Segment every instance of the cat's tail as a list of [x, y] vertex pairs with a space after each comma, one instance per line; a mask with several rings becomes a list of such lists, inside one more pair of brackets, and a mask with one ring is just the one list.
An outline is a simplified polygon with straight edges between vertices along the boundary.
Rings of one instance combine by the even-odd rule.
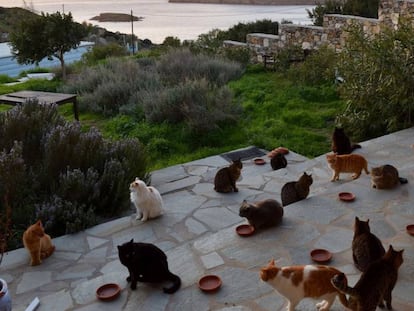
[[52, 255], [55, 250], [55, 246], [53, 244], [52, 246], [45, 250], [42, 250], [41, 253], [41, 258], [44, 259]]
[[400, 184], [404, 184], [408, 183], [408, 180], [406, 178], [400, 177], [399, 176], [399, 180]]
[[181, 286], [181, 281], [180, 277], [170, 272], [169, 279], [169, 280], [173, 282], [173, 285], [167, 288], [168, 287], [164, 287], [163, 289], [164, 293], [171, 294], [175, 293]]
[[348, 286], [347, 279], [344, 273], [334, 275], [331, 280], [331, 284], [338, 290], [342, 293], [345, 294], [352, 296], [358, 296], [358, 294], [356, 290], [355, 289]]
[[344, 293], [340, 292], [339, 291], [338, 296], [340, 301], [345, 308], [348, 308], [349, 307], [349, 303], [347, 297]]
[[357, 149], [361, 148], [361, 145], [357, 144], [352, 144], [351, 147], [352, 151], [356, 149]]

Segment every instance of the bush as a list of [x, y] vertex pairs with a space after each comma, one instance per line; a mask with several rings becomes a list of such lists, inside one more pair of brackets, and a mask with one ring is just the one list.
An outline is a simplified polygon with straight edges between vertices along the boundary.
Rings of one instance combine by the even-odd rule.
[[317, 50], [312, 53], [301, 63], [296, 66], [291, 66], [288, 72], [290, 79], [298, 81], [303, 84], [311, 86], [325, 84], [333, 84], [335, 81], [335, 72], [338, 66], [339, 58], [334, 50], [326, 46], [322, 46]]
[[162, 56], [157, 64], [157, 71], [164, 81], [168, 84], [180, 84], [187, 80], [206, 79], [209, 84], [220, 86], [225, 84], [229, 81], [238, 78], [242, 75], [243, 70], [239, 64], [218, 57], [205, 55], [206, 54], [194, 54], [188, 49], [175, 49]]
[[82, 56], [82, 61], [88, 65], [92, 65], [97, 63], [101, 60], [108, 59], [106, 58], [113, 57], [117, 57], [124, 56], [128, 55], [128, 51], [123, 47], [120, 45], [116, 43], [108, 43], [110, 44], [102, 45], [94, 45], [92, 49], [84, 54]]
[[171, 123], [182, 122], [189, 129], [197, 132], [214, 129], [225, 119], [231, 120], [237, 118], [241, 107], [232, 103], [232, 93], [225, 85], [231, 80], [238, 78], [242, 75], [243, 70], [240, 64], [216, 57], [199, 54], [194, 54], [187, 49], [170, 50], [157, 60], [141, 58], [137, 60], [118, 60], [112, 59], [93, 68], [85, 69], [79, 76], [68, 83], [64, 89], [69, 92], [76, 92], [81, 95], [80, 102], [81, 109], [86, 109], [109, 116], [114, 116], [120, 112], [133, 115], [138, 120], [145, 119], [150, 122], [162, 122], [166, 121]]
[[206, 80], [191, 80], [173, 87], [167, 88], [156, 94], [148, 94], [142, 98], [146, 119], [152, 122], [160, 123], [166, 120], [171, 123], [185, 122], [189, 129], [198, 133], [212, 130], [217, 127], [219, 122], [226, 120], [237, 119], [241, 111], [240, 107], [232, 103], [232, 92], [226, 87], [220, 87], [210, 88]]
[[[0, 115], [0, 134], [2, 138], [0, 144], [0, 181], [0, 198], [8, 197], [12, 212], [13, 231], [21, 233], [39, 217], [46, 224], [52, 236], [75, 232], [84, 229], [101, 221], [121, 214], [130, 207], [128, 185], [136, 176], [149, 181], [146, 151], [137, 139], [130, 139], [114, 142], [105, 140], [97, 129], [82, 130], [79, 123], [70, 123], [59, 117], [55, 106], [39, 104], [35, 102], [30, 102], [24, 105], [16, 107]], [[21, 235], [17, 235], [17, 239], [10, 241], [11, 247], [21, 246]], [[0, 211], [3, 216], [8, 202], [0, 199]]]
[[337, 124], [349, 128], [350, 132], [354, 133], [354, 139], [361, 141], [413, 126], [414, 96], [413, 88], [414, 80], [414, 31], [410, 21], [401, 20], [397, 30], [391, 29], [385, 29], [380, 33], [371, 37], [367, 37], [359, 26], [354, 26], [349, 29], [350, 37], [340, 59], [339, 70], [345, 81], [341, 86], [340, 91], [342, 97], [348, 101], [348, 107], [337, 119]]

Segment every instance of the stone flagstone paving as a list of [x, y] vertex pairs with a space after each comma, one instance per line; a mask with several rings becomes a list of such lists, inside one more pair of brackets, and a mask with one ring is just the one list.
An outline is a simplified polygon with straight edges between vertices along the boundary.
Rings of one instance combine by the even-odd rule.
[[[371, 229], [383, 242], [386, 249], [391, 244], [397, 249], [405, 248], [404, 262], [400, 269], [399, 279], [393, 293], [394, 311], [414, 311], [414, 237], [406, 234], [405, 226], [414, 222], [414, 199], [412, 194], [414, 185], [414, 127], [396, 133], [361, 143], [362, 148], [355, 151], [366, 157], [370, 167], [388, 163], [396, 166], [409, 183], [392, 190], [376, 190], [371, 188], [370, 177], [364, 173], [354, 182], [348, 174], [341, 174], [339, 182], [330, 182], [331, 172], [323, 155], [311, 160], [293, 152], [287, 154], [288, 166], [284, 169], [272, 171], [268, 157], [266, 165], [258, 166], [251, 160], [245, 160], [238, 193], [220, 194], [213, 190], [214, 175], [218, 169], [229, 164], [223, 157], [215, 156], [159, 170], [152, 173], [152, 183], [162, 194], [165, 204], [165, 214], [160, 218], [143, 223], [135, 220], [135, 214], [93, 227], [81, 233], [55, 238], [56, 252], [39, 266], [29, 267], [29, 256], [24, 248], [7, 253], [0, 268], [0, 277], [7, 281], [12, 298], [14, 311], [23, 311], [36, 296], [40, 299], [39, 311], [66, 310], [93, 311], [97, 310], [184, 311], [205, 311], [210, 310], [233, 311], [277, 311], [286, 309], [286, 300], [259, 278], [259, 269], [273, 258], [281, 265], [310, 264], [309, 251], [314, 248], [325, 248], [333, 252], [333, 259], [329, 264], [347, 273], [350, 285], [354, 285], [360, 274], [353, 265], [351, 247], [354, 218], [370, 219]], [[138, 284], [137, 290], [131, 291], [126, 282], [127, 270], [118, 260], [117, 245], [132, 240], [153, 243], [165, 251], [168, 257], [170, 270], [182, 278], [182, 288], [173, 295], [163, 294], [161, 285]], [[304, 171], [312, 174], [314, 181], [307, 199], [285, 207], [284, 222], [278, 227], [259, 232], [250, 237], [238, 237], [234, 227], [247, 221], [238, 216], [238, 209], [244, 199], [251, 201], [270, 198], [280, 201], [280, 191], [285, 182], [297, 180]], [[123, 288], [120, 297], [111, 303], [96, 300], [95, 291], [101, 284], [115, 281]], [[218, 292], [208, 294], [201, 292], [196, 285], [203, 274], [218, 274], [224, 283]], [[342, 191], [351, 191], [357, 196], [353, 203], [340, 202], [336, 195]], [[305, 299], [296, 309], [304, 311], [316, 310], [315, 301]], [[337, 300], [331, 310], [345, 310]]]

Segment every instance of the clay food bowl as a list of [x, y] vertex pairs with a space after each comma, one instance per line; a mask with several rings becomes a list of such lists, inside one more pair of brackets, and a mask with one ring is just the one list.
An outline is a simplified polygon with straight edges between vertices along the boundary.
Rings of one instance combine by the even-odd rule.
[[215, 275], [206, 275], [199, 279], [198, 285], [201, 290], [207, 292], [211, 292], [215, 291], [221, 287], [222, 283], [221, 279], [219, 276]]
[[338, 195], [339, 199], [346, 202], [350, 202], [355, 200], [355, 195], [353, 193], [347, 192], [340, 192]]
[[98, 299], [105, 301], [110, 301], [116, 299], [119, 295], [121, 291], [121, 289], [119, 285], [114, 283], [108, 283], [99, 287], [96, 291], [96, 295]]
[[260, 158], [256, 158], [255, 160], [254, 158], [254, 163], [257, 165], [263, 165], [267, 162], [265, 160]]
[[249, 236], [253, 234], [255, 230], [254, 227], [249, 224], [244, 224], [237, 226], [236, 229], [237, 234], [241, 236]]
[[315, 249], [311, 251], [310, 254], [312, 260], [318, 263], [325, 263], [329, 262], [332, 258], [332, 253], [325, 249]]
[[413, 236], [414, 236], [414, 224], [411, 224], [406, 226], [407, 233]]

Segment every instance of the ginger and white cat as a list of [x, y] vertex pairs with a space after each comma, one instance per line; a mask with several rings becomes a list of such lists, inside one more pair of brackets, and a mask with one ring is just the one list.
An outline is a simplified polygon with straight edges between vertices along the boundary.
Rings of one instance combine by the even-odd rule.
[[24, 232], [23, 237], [23, 243], [25, 247], [29, 252], [31, 257], [31, 266], [41, 265], [42, 260], [50, 256], [54, 251], [56, 247], [52, 244], [51, 237], [45, 233], [41, 220], [38, 220], [36, 223], [28, 227], [28, 229]]
[[353, 179], [356, 179], [360, 177], [362, 170], [369, 174], [367, 161], [362, 155], [356, 154], [338, 155], [334, 153], [332, 154], [326, 154], [326, 158], [329, 165], [333, 172], [332, 176], [331, 181], [335, 181], [339, 180], [340, 173], [354, 173], [352, 176]]
[[130, 198], [136, 209], [136, 220], [140, 219], [143, 223], [149, 219], [158, 217], [163, 214], [163, 201], [160, 193], [155, 187], [151, 186], [147, 186], [144, 181], [137, 178], [130, 185]]
[[260, 274], [261, 279], [270, 285], [288, 300], [287, 311], [293, 311], [303, 298], [310, 298], [323, 300], [315, 305], [319, 311], [329, 311], [337, 295], [342, 303], [347, 308], [348, 302], [346, 296], [334, 287], [331, 283], [331, 278], [337, 274], [339, 270], [329, 266], [317, 265], [308, 265], [276, 267], [274, 260], [271, 260], [269, 264], [261, 269]]

